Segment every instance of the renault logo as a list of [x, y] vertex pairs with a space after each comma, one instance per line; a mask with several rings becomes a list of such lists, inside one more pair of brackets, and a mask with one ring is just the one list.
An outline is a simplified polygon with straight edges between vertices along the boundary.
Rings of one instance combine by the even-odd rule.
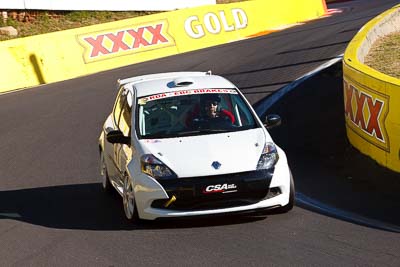
[[214, 161], [212, 164], [212, 168], [213, 166], [215, 170], [216, 168], [216, 170], [220, 168], [221, 166], [221, 165], [218, 161]]

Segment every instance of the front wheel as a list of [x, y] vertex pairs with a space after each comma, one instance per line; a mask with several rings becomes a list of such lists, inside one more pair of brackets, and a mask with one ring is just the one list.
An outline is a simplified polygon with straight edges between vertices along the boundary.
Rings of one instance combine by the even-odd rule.
[[139, 217], [138, 216], [137, 209], [135, 201], [134, 192], [132, 184], [130, 180], [130, 177], [126, 174], [124, 175], [123, 196], [123, 205], [126, 218], [130, 221], [138, 221]]

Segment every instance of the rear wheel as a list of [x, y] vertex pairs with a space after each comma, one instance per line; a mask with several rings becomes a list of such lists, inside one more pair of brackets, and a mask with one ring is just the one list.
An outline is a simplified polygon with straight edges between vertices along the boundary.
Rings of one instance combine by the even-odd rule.
[[124, 175], [123, 194], [123, 205], [126, 218], [130, 221], [138, 221], [139, 219], [136, 206], [133, 187], [130, 178], [127, 174]]
[[293, 177], [291, 171], [290, 174], [290, 184], [289, 201], [287, 205], [277, 208], [275, 211], [279, 213], [284, 213], [288, 212], [293, 209], [295, 201], [295, 190]]
[[111, 193], [112, 189], [112, 184], [111, 186], [110, 180], [108, 174], [103, 151], [101, 151], [100, 154], [100, 173], [102, 184], [102, 188], [104, 192]]

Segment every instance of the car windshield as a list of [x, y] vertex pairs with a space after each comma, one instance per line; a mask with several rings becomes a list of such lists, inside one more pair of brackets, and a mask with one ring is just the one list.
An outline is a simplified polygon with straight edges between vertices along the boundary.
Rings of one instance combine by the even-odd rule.
[[246, 130], [260, 127], [256, 122], [253, 115], [248, 106], [235, 89], [197, 89], [193, 90], [184, 90], [153, 95], [140, 98], [137, 101], [137, 123], [136, 128], [138, 137], [144, 139], [165, 138], [200, 135], [229, 132]]

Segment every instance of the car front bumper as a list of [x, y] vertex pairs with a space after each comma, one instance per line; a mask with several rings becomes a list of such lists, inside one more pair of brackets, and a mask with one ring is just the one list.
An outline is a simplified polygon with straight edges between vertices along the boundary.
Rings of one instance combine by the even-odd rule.
[[[289, 202], [290, 182], [290, 172], [286, 160], [281, 158], [276, 166], [274, 171], [255, 171], [237, 174], [229, 174], [218, 176], [187, 178], [181, 178], [173, 180], [161, 182], [141, 173], [131, 176], [137, 178], [133, 180], [135, 191], [135, 196], [139, 217], [148, 220], [153, 220], [159, 218], [179, 217], [212, 215], [230, 213], [238, 213], [261, 210], [283, 206]], [[228, 184], [235, 184], [237, 187], [237, 192], [204, 194], [203, 191], [209, 185], [218, 185]], [[175, 198], [175, 201], [170, 199]]]

